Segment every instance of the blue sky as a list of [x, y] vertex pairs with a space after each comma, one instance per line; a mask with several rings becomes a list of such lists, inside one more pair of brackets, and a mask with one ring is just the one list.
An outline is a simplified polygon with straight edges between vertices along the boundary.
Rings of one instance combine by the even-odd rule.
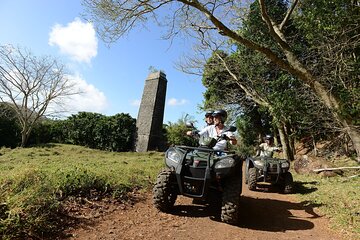
[[172, 43], [161, 39], [162, 34], [165, 30], [155, 26], [150, 29], [136, 29], [127, 36], [108, 46], [95, 33], [93, 25], [84, 21], [80, 15], [83, 11], [80, 1], [68, 0], [0, 0], [0, 45], [9, 44], [30, 49], [34, 55], [51, 55], [59, 59], [68, 66], [74, 80], [83, 93], [68, 102], [68, 109], [75, 113], [79, 111], [95, 112], [110, 116], [119, 113], [129, 113], [132, 117], [137, 118], [139, 106], [145, 81], [149, 73], [149, 67], [152, 66], [165, 72], [168, 81], [164, 119], [164, 123], [176, 121], [187, 113], [194, 117], [199, 126], [203, 125], [203, 113], [198, 110], [198, 105], [202, 103], [205, 89], [202, 85], [200, 77], [183, 73], [175, 68], [175, 62], [190, 51], [190, 43], [178, 38]]

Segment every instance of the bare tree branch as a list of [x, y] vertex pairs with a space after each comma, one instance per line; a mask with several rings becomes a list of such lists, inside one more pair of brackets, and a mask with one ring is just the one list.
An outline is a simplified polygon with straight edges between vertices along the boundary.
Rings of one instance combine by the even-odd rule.
[[297, 6], [298, 0], [294, 0], [291, 6], [288, 10], [287, 13], [279, 27], [280, 30], [283, 30], [283, 28], [289, 19], [296, 6]]

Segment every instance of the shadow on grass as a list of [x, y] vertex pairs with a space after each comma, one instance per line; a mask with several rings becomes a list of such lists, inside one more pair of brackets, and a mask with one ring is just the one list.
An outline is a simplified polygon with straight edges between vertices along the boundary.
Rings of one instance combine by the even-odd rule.
[[44, 143], [42, 144], [37, 144], [31, 145], [28, 147], [37, 148], [51, 148], [56, 147], [56, 144], [52, 143]]
[[[307, 182], [303, 182], [295, 181], [294, 183], [294, 187], [295, 193], [298, 193], [303, 195], [312, 193], [318, 190], [319, 189], [314, 186], [315, 185], [319, 183], [315, 181]], [[309, 185], [311, 186], [306, 186]]]

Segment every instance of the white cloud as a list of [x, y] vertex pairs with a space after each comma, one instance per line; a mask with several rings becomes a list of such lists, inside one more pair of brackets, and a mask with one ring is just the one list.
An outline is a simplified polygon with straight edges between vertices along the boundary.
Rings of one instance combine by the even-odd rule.
[[69, 76], [71, 83], [75, 85], [76, 92], [80, 92], [80, 94], [75, 95], [68, 97], [64, 101], [64, 108], [72, 113], [76, 113], [80, 111], [84, 111], [93, 112], [99, 113], [104, 112], [108, 105], [107, 100], [103, 92], [98, 89], [81, 78], [81, 77], [77, 75], [75, 76]]
[[137, 106], [135, 107], [140, 106], [141, 102], [141, 100], [137, 99], [133, 100], [132, 100], [130, 104], [133, 106]]
[[170, 106], [178, 106], [187, 104], [189, 101], [185, 99], [181, 99], [171, 98], [169, 99], [167, 104]]
[[63, 54], [69, 55], [73, 59], [76, 61], [90, 63], [91, 59], [97, 55], [98, 40], [92, 23], [86, 23], [82, 22], [79, 18], [75, 18], [74, 22], [70, 22], [67, 26], [63, 26], [59, 24], [54, 25], [49, 35], [49, 42], [48, 42], [50, 46], [58, 46]]

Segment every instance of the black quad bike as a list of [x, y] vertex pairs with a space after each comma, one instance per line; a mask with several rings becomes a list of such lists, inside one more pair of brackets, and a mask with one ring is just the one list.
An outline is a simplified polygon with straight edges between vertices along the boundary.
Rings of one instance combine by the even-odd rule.
[[256, 190], [257, 186], [259, 182], [264, 182], [269, 183], [272, 185], [278, 185], [283, 192], [287, 194], [293, 192], [293, 179], [292, 175], [289, 171], [290, 166], [290, 162], [288, 160], [269, 157], [262, 157], [249, 157], [246, 159], [245, 176], [245, 182], [248, 186], [249, 190]]
[[[239, 205], [240, 197], [242, 190], [242, 164], [243, 160], [233, 151], [217, 151], [212, 149], [216, 142], [222, 139], [226, 139], [225, 134], [216, 139], [212, 138], [200, 137], [199, 139], [200, 147], [180, 146], [171, 147], [166, 151], [165, 158], [166, 168], [159, 173], [153, 189], [153, 201], [156, 208], [163, 212], [170, 212], [173, 208], [178, 195], [182, 195], [188, 197], [201, 201], [210, 202], [213, 200], [221, 202], [221, 219], [223, 222], [235, 225], [238, 221]], [[225, 131], [236, 131], [236, 127], [231, 127]]]

